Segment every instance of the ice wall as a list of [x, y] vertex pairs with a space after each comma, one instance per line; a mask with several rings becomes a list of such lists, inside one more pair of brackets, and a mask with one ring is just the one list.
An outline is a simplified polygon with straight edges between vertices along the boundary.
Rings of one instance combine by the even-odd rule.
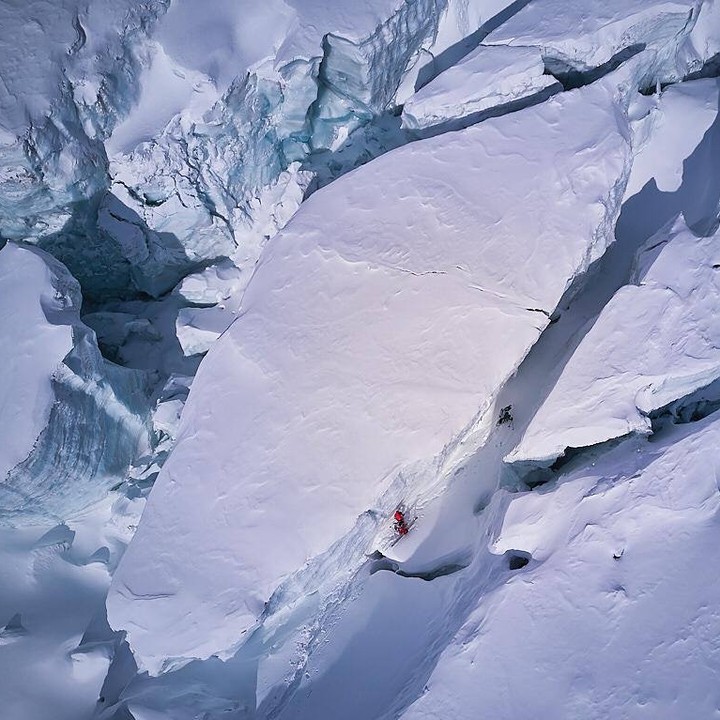
[[507, 458], [510, 462], [527, 461], [550, 463], [570, 448], [587, 447], [633, 432], [648, 434], [652, 432], [651, 413], [711, 383], [720, 376], [720, 326], [713, 318], [720, 299], [717, 277], [719, 233], [703, 238], [692, 233], [680, 217], [671, 227], [663, 228], [647, 245], [652, 249], [642, 261], [648, 265], [639, 271], [633, 284], [622, 287], [605, 307], [597, 321], [584, 338], [547, 399], [532, 421], [521, 443]]
[[0, 320], [3, 340], [2, 353], [3, 374], [0, 409], [4, 434], [0, 470], [0, 522], [4, 524], [25, 524], [43, 518], [59, 519], [105, 495], [110, 487], [122, 479], [137, 453], [150, 442], [146, 417], [149, 409], [147, 375], [115, 366], [101, 358], [93, 332], [79, 320], [81, 300], [79, 285], [58, 261], [38, 249], [8, 243], [0, 252]]

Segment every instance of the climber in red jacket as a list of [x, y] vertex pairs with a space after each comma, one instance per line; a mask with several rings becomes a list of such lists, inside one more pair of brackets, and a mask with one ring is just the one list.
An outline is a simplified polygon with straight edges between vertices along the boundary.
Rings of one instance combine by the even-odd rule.
[[399, 535], [404, 535], [408, 533], [409, 529], [405, 520], [403, 512], [399, 509], [397, 509], [394, 514], [395, 528]]

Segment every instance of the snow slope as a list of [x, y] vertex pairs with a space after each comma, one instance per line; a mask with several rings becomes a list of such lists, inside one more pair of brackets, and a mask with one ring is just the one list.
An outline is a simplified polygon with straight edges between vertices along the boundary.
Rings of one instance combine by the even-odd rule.
[[639, 440], [588, 458], [583, 465], [542, 490], [506, 497], [507, 510], [499, 533], [491, 546], [493, 552], [522, 551], [532, 557], [530, 564], [480, 601], [444, 651], [421, 696], [401, 717], [408, 720], [448, 717], [471, 720], [482, 714], [508, 720], [527, 716], [601, 718], [708, 718], [716, 714], [720, 700], [716, 680], [720, 665], [716, 641], [720, 627], [720, 585], [707, 564], [714, 551], [720, 500], [716, 449], [720, 436], [720, 419], [713, 415], [700, 422], [673, 428], [654, 441]]
[[[111, 625], [124, 628], [141, 667], [155, 674], [192, 658], [232, 652], [260, 617], [276, 586], [311, 559], [327, 551], [393, 485], [400, 469], [420, 461], [427, 466], [485, 410], [541, 332], [567, 285], [607, 246], [631, 163], [617, 79], [554, 98], [541, 106], [436, 139], [418, 142], [382, 157], [315, 194], [265, 252], [244, 297], [239, 318], [210, 351], [194, 383], [182, 423], [178, 445], [160, 477], [137, 534], [116, 575], [107, 603]], [[193, 622], [183, 621], [192, 607]]]

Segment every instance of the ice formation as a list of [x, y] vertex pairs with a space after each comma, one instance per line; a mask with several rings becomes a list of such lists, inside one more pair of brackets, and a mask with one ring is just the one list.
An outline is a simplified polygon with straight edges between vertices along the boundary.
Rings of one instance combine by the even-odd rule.
[[[331, 6], [313, 2], [264, 4], [253, 9], [249, 17], [243, 14], [221, 29], [213, 23], [214, 32], [238, 32], [246, 36], [254, 25], [271, 27], [271, 33], [254, 38], [225, 92], [201, 117], [178, 114], [158, 138], [112, 158], [113, 193], [156, 233], [174, 238], [186, 264], [233, 255], [236, 246], [254, 262], [263, 240], [279, 230], [299, 205], [307, 182], [297, 165], [312, 150], [337, 147], [352, 130], [389, 106], [410, 62], [425, 41], [433, 36], [442, 3], [438, 0], [409, 3], [398, 0], [376, 0], [372, 2], [345, 2]], [[158, 38], [171, 52], [178, 50], [179, 39], [172, 31], [169, 18]], [[194, 66], [197, 59], [181, 51], [177, 61]], [[274, 19], [279, 15], [284, 21], [279, 26]]]
[[123, 479], [141, 446], [150, 442], [144, 418], [148, 410], [146, 379], [143, 374], [110, 364], [100, 356], [93, 333], [79, 318], [81, 300], [79, 286], [64, 267], [52, 257], [36, 249], [8, 244], [0, 252], [0, 287], [3, 366], [9, 369], [2, 387], [2, 426], [6, 428], [0, 465], [0, 523], [30, 523], [42, 518], [61, 518], [105, 495], [111, 486]]
[[702, 4], [696, 0], [678, 0], [671, 2], [651, 0], [612, 0], [599, 9], [589, 0], [574, 3], [570, 13], [565, 0], [552, 0], [546, 3], [528, 3], [484, 40], [489, 44], [540, 47], [546, 64], [553, 73], [567, 76], [570, 83], [583, 73], [614, 64], [641, 50], [646, 50], [655, 56], [654, 71], [663, 81], [676, 80], [699, 68], [718, 51], [711, 9], [699, 14]]
[[440, 717], [475, 718], [479, 707], [496, 717], [521, 718], [529, 708], [545, 717], [658, 716], [665, 713], [682, 718], [711, 716], [717, 706], [715, 637], [720, 629], [715, 608], [720, 600], [720, 585], [706, 569], [717, 526], [718, 499], [716, 447], [720, 428], [716, 417], [689, 426], [676, 428], [655, 441], [620, 447], [594, 458], [594, 463], [560, 478], [556, 487], [506, 498], [508, 505], [499, 533], [490, 546], [495, 554], [519, 550], [532, 559], [527, 572], [509, 573], [506, 582], [477, 604], [445, 650], [416, 703], [402, 717], [412, 720]]
[[[718, 235], [716, 219], [719, 199], [705, 198], [708, 188], [703, 175], [694, 179], [684, 162], [717, 121], [719, 96], [717, 80], [700, 80], [669, 88], [648, 115], [637, 121], [634, 133], [637, 151], [625, 196], [634, 196], [649, 182], [665, 193], [679, 192], [684, 181], [701, 201], [685, 210], [696, 232], [689, 229], [683, 216], [673, 219], [645, 242], [646, 246], [638, 252], [634, 274], [604, 308], [565, 367], [550, 395], [532, 420], [520, 444], [506, 460], [552, 462], [568, 448], [589, 446], [633, 432], [651, 433], [651, 413], [713, 382], [720, 373], [716, 355], [717, 331], [711, 309], [716, 303]], [[638, 356], [638, 342], [645, 350]]]
[[666, 227], [653, 237], [648, 248], [641, 257], [635, 283], [623, 287], [605, 307], [596, 322], [583, 339], [547, 400], [534, 417], [521, 444], [508, 457], [509, 461], [528, 460], [548, 462], [563, 454], [565, 449], [589, 446], [633, 432], [651, 433], [651, 413], [710, 384], [720, 376], [720, 326], [713, 310], [720, 300], [717, 272], [720, 261], [720, 233], [699, 238], [691, 232], [681, 218], [671, 227]]
[[0, 52], [0, 71], [3, 81], [0, 92], [0, 237], [25, 240], [38, 239], [62, 230], [71, 218], [76, 205], [101, 192], [106, 187], [107, 161], [103, 141], [111, 132], [118, 118], [135, 100], [135, 79], [142, 66], [143, 50], [141, 39], [156, 18], [167, 6], [167, 0], [137, 4], [131, 2], [64, 0], [60, 2], [7, 2], [0, 9], [0, 24], [5, 30]]

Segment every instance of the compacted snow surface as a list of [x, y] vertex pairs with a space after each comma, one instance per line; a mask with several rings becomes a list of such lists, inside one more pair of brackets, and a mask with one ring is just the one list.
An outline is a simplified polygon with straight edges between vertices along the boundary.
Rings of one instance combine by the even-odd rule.
[[[0, 395], [0, 716], [9, 720], [352, 720], [470, 718], [710, 718], [720, 716], [720, 586], [711, 567], [719, 536], [720, 349], [720, 7], [716, 0], [578, 2], [481, 0], [238, 1], [11, 0], [0, 8]], [[398, 540], [391, 515], [402, 504], [412, 529]]]

